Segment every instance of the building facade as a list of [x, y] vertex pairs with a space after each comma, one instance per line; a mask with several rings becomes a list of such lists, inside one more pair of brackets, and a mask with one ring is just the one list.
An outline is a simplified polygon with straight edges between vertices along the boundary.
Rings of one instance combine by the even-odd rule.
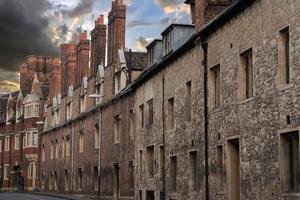
[[[298, 86], [299, 82], [298, 58], [300, 3], [295, 1], [269, 0], [204, 1], [200, 0], [187, 0], [186, 4], [190, 4], [193, 24], [171, 24], [162, 32], [160, 37], [147, 45], [147, 54], [125, 50], [125, 41], [126, 7], [122, 0], [114, 0], [108, 19], [108, 26], [104, 25], [103, 15], [97, 19], [89, 42], [86, 31], [81, 35], [78, 44], [65, 44], [61, 46], [61, 67], [54, 67], [49, 74], [50, 83], [48, 99], [41, 104], [45, 106], [43, 130], [40, 130], [37, 182], [38, 189], [45, 192], [65, 193], [98, 196], [102, 199], [135, 199], [142, 200], [165, 199], [171, 200], [222, 199], [234, 200], [243, 199], [277, 199], [292, 200], [300, 198], [300, 162]], [[20, 94], [15, 93], [0, 100], [5, 102], [5, 108], [1, 107], [2, 125], [2, 144], [6, 144], [7, 137], [11, 131], [9, 121], [13, 99], [17, 99], [15, 103], [26, 102], [27, 96], [23, 101]], [[19, 163], [11, 159], [19, 158], [9, 149], [6, 154], [2, 153], [2, 173], [7, 174], [7, 163]], [[33, 89], [39, 79], [38, 74], [31, 85]], [[13, 185], [5, 180], [1, 182], [6, 187]], [[27, 159], [32, 160], [33, 156], [24, 155]], [[107, 62], [105, 56], [106, 48], [107, 43]], [[18, 174], [11, 170], [10, 174]]]

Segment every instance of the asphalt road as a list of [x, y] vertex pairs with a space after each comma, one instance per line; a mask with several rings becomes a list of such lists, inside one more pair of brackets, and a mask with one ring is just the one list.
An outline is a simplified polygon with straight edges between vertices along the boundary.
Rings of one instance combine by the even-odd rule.
[[62, 198], [59, 198], [47, 196], [37, 195], [33, 194], [19, 193], [0, 193], [0, 200], [66, 200]]

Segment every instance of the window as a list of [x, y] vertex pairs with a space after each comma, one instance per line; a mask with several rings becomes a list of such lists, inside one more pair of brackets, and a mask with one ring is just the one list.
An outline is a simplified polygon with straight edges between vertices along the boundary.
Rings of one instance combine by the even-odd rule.
[[212, 109], [217, 108], [220, 106], [220, 98], [221, 94], [220, 85], [220, 65], [216, 65], [210, 69], [210, 77], [209, 75], [210, 83], [209, 93], [210, 99], [210, 106]]
[[53, 159], [54, 157], [54, 143], [55, 142], [51, 141], [50, 146], [50, 159]]
[[155, 161], [154, 156], [154, 146], [149, 146], [149, 148], [148, 146], [146, 150], [147, 156], [147, 174], [149, 178], [153, 178], [154, 176], [154, 159]]
[[6, 164], [4, 166], [4, 177], [3, 175], [4, 180], [8, 180], [10, 172], [9, 166], [10, 165]]
[[240, 66], [239, 77], [239, 91], [240, 99], [243, 100], [253, 97], [253, 58], [252, 49], [250, 49], [240, 55], [241, 67]]
[[20, 134], [16, 134], [15, 137], [15, 150], [19, 150], [20, 148]]
[[65, 138], [64, 137], [60, 138], [62, 139], [61, 146], [61, 157], [64, 158], [65, 156], [65, 147], [66, 143], [65, 142]]
[[70, 137], [68, 136], [66, 136], [66, 156], [70, 156]]
[[26, 133], [26, 147], [37, 147], [38, 145], [38, 132], [34, 131], [29, 131], [27, 132]]
[[2, 140], [0, 140], [0, 152], [2, 152]]
[[239, 139], [232, 139], [227, 141], [227, 149], [228, 161], [226, 157], [228, 168], [227, 172], [228, 178], [228, 188], [229, 198], [227, 199], [240, 199], [240, 160], [239, 143]]
[[72, 115], [72, 102], [68, 102], [67, 105], [67, 112], [66, 116], [67, 120], [71, 119]]
[[25, 118], [39, 117], [39, 104], [37, 103], [30, 103], [32, 104], [27, 104], [25, 105], [25, 109], [24, 118], [27, 119]]
[[153, 123], [153, 99], [152, 99], [147, 102], [148, 106], [148, 125], [154, 124]]
[[7, 120], [6, 120], [9, 124], [9, 122], [14, 116], [14, 112], [13, 108], [9, 108], [7, 112]]
[[54, 173], [54, 190], [58, 190], [58, 184], [57, 186], [58, 178], [58, 174], [56, 170]]
[[279, 32], [279, 37], [278, 52], [279, 70], [279, 76], [280, 84], [289, 84], [290, 82], [290, 65], [289, 46], [290, 41], [289, 36], [289, 27], [287, 27]]
[[53, 173], [51, 172], [49, 172], [49, 189], [50, 191], [53, 190]]
[[191, 113], [192, 107], [191, 109], [192, 105], [191, 92], [191, 83], [192, 85], [191, 81], [190, 81], [186, 83], [186, 92], [185, 96], [186, 94], [185, 101], [185, 115], [186, 121], [191, 121]]
[[82, 131], [79, 136], [79, 153], [83, 153], [84, 147], [84, 134]]
[[100, 132], [99, 125], [96, 125], [95, 128], [95, 149], [99, 149], [100, 147]]
[[134, 176], [135, 171], [134, 170], [134, 161], [129, 161], [129, 185], [130, 189], [134, 189], [134, 181], [135, 177]]
[[140, 127], [141, 129], [144, 128], [144, 105], [143, 104], [139, 106], [140, 118]]
[[130, 131], [129, 129], [130, 138], [133, 139], [134, 139], [135, 131], [135, 122], [134, 111], [132, 110], [130, 110], [129, 113], [130, 122], [128, 123], [130, 123], [129, 127]]
[[98, 171], [98, 166], [94, 166], [93, 169], [93, 179], [92, 179], [93, 181], [93, 185], [94, 191], [98, 191], [98, 180], [99, 176]]
[[59, 143], [57, 139], [56, 138], [55, 145], [55, 158], [58, 159], [59, 157]]
[[85, 94], [81, 96], [80, 99], [80, 113], [84, 112], [86, 108], [86, 94]]
[[143, 153], [141, 149], [139, 152], [139, 176], [140, 180], [142, 180], [143, 174]]
[[300, 167], [299, 152], [300, 148], [299, 141], [299, 133], [300, 132], [296, 131], [295, 132], [291, 132], [282, 134], [280, 136], [280, 144], [281, 152], [280, 150], [281, 164], [281, 175], [282, 189], [284, 193], [299, 193], [300, 191]]
[[[97, 96], [101, 96], [101, 84], [99, 84], [95, 86], [95, 93]], [[95, 105], [99, 104], [100, 102], [101, 104], [102, 98], [102, 97], [98, 98], [95, 98]]]
[[55, 126], [59, 125], [60, 121], [60, 111], [59, 107], [57, 108], [52, 112], [53, 122], [52, 121], [53, 125], [54, 126]]
[[170, 157], [170, 170], [169, 174], [170, 173], [169, 179], [170, 183], [169, 181], [170, 190], [172, 191], [176, 191], [177, 183], [177, 160], [176, 156], [172, 156], [174, 157]]
[[10, 149], [10, 136], [6, 136], [5, 139], [5, 145], [4, 143], [5, 147], [4, 146], [5, 150], [5, 151], [9, 151]]
[[82, 181], [83, 173], [82, 168], [78, 168], [78, 181], [77, 182], [78, 186], [77, 184], [78, 191], [81, 191], [82, 189]]
[[38, 132], [32, 132], [32, 139], [33, 143], [32, 141], [32, 146], [37, 147], [38, 145]]
[[189, 189], [190, 191], [194, 191], [197, 190], [197, 152], [195, 151], [193, 152], [189, 152]]
[[159, 155], [160, 153], [159, 160], [159, 172], [160, 170], [159, 174], [160, 172], [160, 177], [163, 177], [164, 171], [164, 146], [160, 146], [160, 150]]
[[19, 106], [17, 109], [16, 119], [17, 118], [18, 120], [21, 116], [22, 118], [23, 112], [23, 106]]
[[223, 183], [224, 171], [223, 164], [224, 166], [223, 161], [223, 148], [222, 146], [218, 146], [217, 149], [217, 156], [216, 160], [217, 166], [217, 191], [219, 192], [223, 192]]
[[36, 167], [35, 162], [30, 162], [28, 168], [28, 179], [33, 179], [37, 178], [37, 165]]
[[65, 176], [64, 180], [65, 190], [68, 191], [69, 189], [69, 174], [68, 170], [65, 170]]
[[119, 143], [120, 141], [120, 130], [121, 132], [120, 127], [121, 129], [120, 124], [121, 124], [120, 121], [121, 121], [119, 115], [115, 117], [114, 120], [114, 141], [115, 143]]
[[45, 144], [42, 144], [42, 160], [44, 163], [45, 159]]
[[168, 116], [167, 114], [168, 120], [168, 125], [169, 129], [174, 129], [175, 125], [174, 120], [174, 98], [170, 98], [168, 101]]
[[27, 136], [25, 136], [27, 135], [23, 136], [23, 149], [27, 148], [26, 147], [27, 141]]

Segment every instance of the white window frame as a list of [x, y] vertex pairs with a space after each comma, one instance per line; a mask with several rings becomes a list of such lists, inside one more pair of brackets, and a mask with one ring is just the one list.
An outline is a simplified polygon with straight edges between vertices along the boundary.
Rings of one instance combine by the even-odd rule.
[[9, 151], [10, 149], [10, 136], [6, 136], [5, 138], [4, 151]]
[[35, 163], [36, 162], [30, 162], [28, 166], [28, 179], [36, 179], [37, 177], [37, 167]]
[[8, 180], [9, 178], [9, 173], [10, 169], [9, 168], [9, 164], [5, 164], [4, 166], [3, 177], [4, 180]]
[[3, 142], [2, 141], [4, 140], [0, 140], [0, 152], [2, 152], [2, 146]]
[[20, 141], [21, 135], [20, 134], [16, 134], [15, 137], [15, 150], [20, 150]]
[[28, 118], [39, 117], [39, 104], [37, 103], [31, 103], [29, 104], [25, 104], [24, 109], [24, 118], [26, 119]]

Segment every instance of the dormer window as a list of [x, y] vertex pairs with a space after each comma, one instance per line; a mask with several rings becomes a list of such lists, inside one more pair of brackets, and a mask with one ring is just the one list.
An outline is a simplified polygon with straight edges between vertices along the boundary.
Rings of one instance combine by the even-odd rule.
[[15, 112], [14, 114], [14, 109], [13, 108], [9, 108], [7, 112], [7, 121], [8, 123], [13, 119]]
[[72, 115], [72, 109], [73, 105], [72, 101], [68, 101], [70, 102], [67, 102], [67, 111], [66, 116], [67, 120], [71, 119]]
[[86, 94], [82, 94], [80, 98], [80, 113], [84, 112], [86, 108]]
[[17, 109], [16, 116], [17, 120], [21, 119], [22, 118], [24, 113], [23, 108], [23, 106], [19, 106]]
[[60, 121], [60, 107], [55, 108], [52, 112], [52, 117], [53, 121], [52, 122], [53, 124], [51, 125], [55, 126], [59, 125]]

